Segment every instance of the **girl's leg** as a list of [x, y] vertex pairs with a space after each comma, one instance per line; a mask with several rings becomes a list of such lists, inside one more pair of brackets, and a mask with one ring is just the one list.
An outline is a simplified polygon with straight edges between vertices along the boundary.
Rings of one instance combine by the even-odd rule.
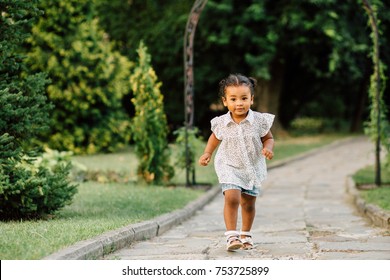
[[242, 248], [243, 244], [239, 238], [239, 233], [236, 229], [237, 225], [238, 213], [238, 208], [240, 204], [240, 200], [241, 192], [240, 190], [233, 189], [229, 189], [224, 192], [224, 197], [225, 201], [224, 206], [224, 217], [226, 229], [225, 235], [227, 238], [227, 251], [234, 251], [238, 249]]
[[256, 197], [243, 193], [241, 196], [241, 201], [242, 221], [242, 231], [250, 231], [256, 214], [255, 207]]
[[[256, 197], [254, 196], [248, 195], [243, 193], [241, 196], [241, 202], [242, 222], [242, 227], [241, 231], [246, 232], [250, 232], [252, 227], [255, 216], [256, 210], [255, 212], [255, 207]], [[248, 237], [245, 235], [241, 235], [241, 239], [242, 238]]]
[[230, 190], [226, 190], [224, 193], [224, 219], [227, 232], [228, 231], [237, 230], [238, 208], [240, 204], [241, 190], [232, 189]]

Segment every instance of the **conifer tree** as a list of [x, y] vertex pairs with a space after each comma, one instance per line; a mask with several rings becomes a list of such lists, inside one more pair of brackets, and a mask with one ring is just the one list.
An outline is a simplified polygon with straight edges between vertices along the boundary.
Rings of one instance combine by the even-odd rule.
[[52, 82], [47, 89], [48, 98], [56, 106], [53, 111], [51, 129], [50, 133], [47, 137], [50, 147], [60, 150], [70, 150], [76, 153], [83, 153], [110, 152], [128, 143], [130, 137], [128, 117], [122, 105], [122, 99], [128, 92], [130, 87], [128, 80], [131, 63], [123, 56], [112, 50], [112, 43], [108, 40], [108, 36], [99, 27], [93, 8], [93, 1], [85, 0], [69, 0], [65, 1], [41, 1], [40, 8], [45, 12], [33, 29], [33, 35], [30, 41], [29, 63], [34, 71], [46, 71]]
[[[49, 105], [46, 104], [46, 99], [42, 93], [47, 80], [43, 73], [22, 77], [22, 73], [24, 69], [23, 56], [20, 52], [20, 47], [28, 35], [23, 29], [39, 11], [30, 3], [23, 3], [26, 1], [0, 1], [1, 8], [0, 37], [0, 102], [1, 106], [0, 115], [0, 137], [1, 141], [0, 150], [0, 161], [4, 162], [10, 157], [14, 158], [18, 160], [24, 152], [22, 146], [22, 142], [24, 138], [28, 139], [47, 126], [47, 121]], [[34, 107], [29, 105], [34, 103]]]
[[173, 169], [169, 164], [169, 153], [167, 137], [168, 131], [167, 119], [164, 111], [163, 96], [160, 91], [161, 82], [158, 82], [158, 78], [151, 65], [151, 57], [147, 51], [147, 47], [141, 42], [137, 50], [138, 56], [138, 62], [130, 78], [131, 86], [134, 96], [131, 100], [135, 107], [135, 116], [132, 122], [132, 137], [135, 142], [136, 152], [140, 162], [138, 168], [138, 174], [147, 182], [161, 183], [170, 179], [173, 175]]
[[0, 111], [0, 219], [10, 219], [36, 217], [53, 212], [70, 202], [76, 190], [75, 186], [69, 184], [67, 177], [69, 172], [70, 164], [55, 164], [50, 168], [36, 162], [35, 157], [39, 155], [38, 147], [31, 147], [31, 140], [47, 127], [50, 106], [45, 96], [44, 90], [48, 81], [44, 73], [37, 73], [33, 75], [26, 74], [25, 57], [21, 51], [21, 46], [29, 33], [27, 32], [29, 24], [40, 12], [36, 7], [36, 1], [28, 1], [20, 0], [6, 1], [0, 0]]

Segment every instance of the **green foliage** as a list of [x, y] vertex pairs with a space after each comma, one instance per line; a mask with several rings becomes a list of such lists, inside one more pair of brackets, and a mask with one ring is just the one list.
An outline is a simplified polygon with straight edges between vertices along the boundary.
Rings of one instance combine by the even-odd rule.
[[131, 100], [135, 107], [135, 116], [132, 122], [132, 135], [135, 142], [135, 150], [139, 161], [138, 172], [139, 176], [149, 183], [160, 183], [169, 180], [173, 175], [173, 169], [169, 164], [169, 152], [167, 140], [168, 129], [166, 116], [164, 111], [163, 96], [160, 91], [161, 83], [157, 81], [158, 78], [150, 64], [152, 58], [147, 52], [146, 46], [141, 42], [137, 50], [138, 56], [138, 62], [130, 79], [131, 86], [134, 96]]
[[[140, 0], [125, 1], [121, 0], [94, 0], [97, 4], [97, 9], [99, 13], [100, 24], [109, 34], [122, 54], [128, 56], [130, 60], [135, 61], [137, 57], [137, 53], [133, 51], [138, 47], [141, 40], [148, 46], [148, 50], [153, 58], [153, 68], [163, 82], [161, 86], [161, 91], [164, 92], [165, 100], [170, 100], [164, 104], [166, 111], [170, 111], [169, 121], [176, 125], [182, 125], [184, 118], [182, 107], [177, 104], [183, 104], [183, 43], [184, 31], [188, 15], [194, 2], [193, 0], [150, 0], [146, 1]], [[196, 62], [196, 65], [201, 65]]]
[[299, 135], [317, 134], [322, 132], [324, 128], [324, 119], [305, 117], [300, 117], [302, 118], [297, 118], [292, 121], [291, 124], [291, 128], [294, 134]]
[[38, 154], [39, 147], [33, 144], [36, 137], [48, 127], [49, 111], [52, 107], [48, 103], [44, 93], [45, 87], [48, 81], [44, 73], [26, 74], [25, 58], [21, 50], [21, 46], [30, 34], [26, 31], [34, 18], [41, 14], [36, 5], [36, 1], [16, 1], [0, 1], [1, 12], [0, 23], [0, 154], [0, 218], [5, 220], [12, 219], [40, 217], [54, 212], [65, 204], [70, 202], [74, 192], [74, 186], [70, 185], [67, 179], [69, 169], [68, 165], [58, 164], [50, 165], [45, 161], [38, 162], [33, 156]]
[[24, 57], [20, 50], [21, 45], [29, 34], [24, 30], [29, 23], [40, 13], [33, 3], [22, 1], [0, 1], [1, 8], [0, 27], [0, 138], [0, 162], [2, 163], [10, 157], [14, 157], [17, 161], [24, 153], [23, 146], [27, 141], [24, 140], [34, 138], [41, 131], [47, 128], [48, 113], [51, 107], [43, 94], [44, 87], [48, 81], [46, 77], [42, 72], [35, 75], [23, 75], [22, 72], [24, 68]]
[[[186, 135], [186, 131], [185, 127], [182, 127], [172, 133], [177, 136], [176, 137], [175, 143], [178, 149], [175, 162], [175, 166], [182, 169], [188, 169], [189, 173], [193, 174], [193, 178], [195, 181], [195, 169], [197, 162], [196, 155], [197, 157], [197, 151], [201, 150], [201, 148], [204, 144], [201, 138], [198, 137], [199, 133], [199, 129], [195, 127], [187, 130], [187, 136]], [[193, 181], [192, 184], [196, 184]], [[186, 137], [188, 138], [186, 142]]]
[[[185, 127], [181, 127], [172, 133], [177, 136], [176, 137], [175, 143], [178, 148], [178, 152], [176, 157], [175, 166], [180, 168], [185, 169], [187, 165], [186, 162], [186, 153], [187, 155], [186, 148], [186, 134]], [[190, 161], [190, 169], [193, 170], [195, 166], [194, 165], [195, 160], [196, 152], [200, 147], [204, 145], [201, 138], [198, 137], [199, 129], [195, 127], [191, 128], [193, 129], [188, 129], [187, 132], [188, 153]]]
[[369, 19], [371, 29], [372, 49], [372, 53], [371, 53], [374, 71], [370, 80], [369, 95], [371, 103], [369, 121], [366, 122], [365, 133], [371, 137], [374, 142], [379, 138], [381, 140], [381, 144], [385, 147], [387, 154], [386, 162], [388, 167], [390, 166], [390, 124], [387, 118], [388, 111], [384, 99], [384, 94], [387, 79], [384, 73], [385, 66], [380, 58], [379, 47], [380, 26], [377, 14], [378, 5], [372, 5], [372, 14], [367, 7], [366, 9]]
[[73, 197], [77, 190], [77, 185], [71, 184], [68, 175], [71, 168], [69, 154], [56, 152], [48, 149], [42, 156], [37, 158], [25, 157], [17, 163], [9, 165], [0, 169], [0, 206], [0, 220], [40, 218], [53, 213], [58, 210], [71, 203]]
[[[387, 167], [390, 167], [390, 124], [387, 118], [388, 111], [383, 96], [386, 80], [383, 69], [384, 67], [382, 63], [380, 63], [380, 78], [382, 86], [380, 89], [377, 88], [377, 81], [374, 73], [373, 75], [372, 73], [369, 91], [370, 102], [371, 100], [369, 120], [365, 124], [365, 134], [369, 136], [374, 143], [379, 136], [382, 145], [386, 151], [385, 163]], [[379, 118], [380, 122], [380, 131], [378, 131], [378, 113], [380, 114]], [[377, 90], [380, 91], [379, 96], [379, 100], [377, 100]]]
[[[359, 104], [356, 95], [360, 90], [367, 66], [368, 41], [364, 17], [354, 11], [360, 7], [355, 0], [339, 2], [331, 0], [320, 1], [296, 0], [280, 3], [276, 1], [243, 1], [236, 5], [231, 0], [209, 0], [200, 21], [196, 49], [201, 47], [198, 64], [202, 66], [197, 70], [206, 72], [196, 76], [197, 84], [209, 84], [199, 79], [214, 77], [214, 83], [220, 79], [214, 74], [223, 72], [242, 72], [257, 77], [259, 81], [268, 79], [274, 88], [282, 88], [277, 114], [284, 125], [288, 125], [290, 121], [302, 114], [308, 103], [316, 103], [323, 107], [325, 112], [319, 117], [326, 117], [326, 111], [331, 110], [338, 104], [350, 104], [340, 108], [342, 118], [353, 116], [355, 104]], [[343, 103], [322, 105], [321, 100], [322, 95], [335, 99], [341, 99]], [[198, 104], [204, 104], [202, 99]]]
[[71, 0], [69, 1], [42, 1], [40, 7], [46, 12], [33, 27], [33, 35], [29, 42], [29, 63], [34, 71], [46, 71], [53, 84], [47, 87], [47, 94], [50, 100], [56, 107], [51, 116], [52, 121], [51, 130], [47, 137], [50, 147], [60, 150], [70, 150], [76, 153], [95, 153], [100, 151], [111, 152], [128, 143], [130, 136], [128, 118], [122, 105], [122, 99], [129, 89], [128, 79], [131, 63], [123, 56], [113, 50], [112, 43], [108, 40], [108, 36], [99, 28], [91, 0]]
[[[362, 107], [371, 69], [369, 58], [370, 44], [365, 14], [361, 12], [361, 1], [351, 0], [341, 1], [327, 0], [255, 1], [209, 0], [200, 18], [195, 35], [194, 57], [195, 97], [195, 122], [201, 130], [209, 129], [209, 120], [217, 114], [207, 105], [218, 102], [217, 82], [229, 72], [240, 72], [260, 78], [270, 78], [272, 87], [282, 89], [277, 113], [283, 125], [288, 126], [291, 120], [303, 115], [308, 104], [314, 104], [322, 108], [320, 117], [328, 117], [330, 111], [337, 111], [337, 118], [343, 123], [357, 120], [356, 129], [360, 129], [360, 123], [365, 113]], [[183, 122], [182, 108], [176, 104], [183, 104], [183, 36], [185, 24], [194, 1], [155, 0], [147, 1], [95, 0], [98, 4], [101, 23], [113, 39], [117, 41], [118, 49], [130, 56], [134, 47], [141, 39], [145, 40], [153, 57], [153, 67], [163, 83], [162, 92], [167, 91], [165, 109], [171, 113], [169, 119], [172, 125], [179, 128]], [[375, 1], [383, 3], [380, 10], [382, 22], [381, 52], [386, 65], [390, 62], [389, 42], [390, 20], [389, 1]], [[336, 105], [329, 102], [322, 104], [324, 97], [330, 100], [337, 100]], [[279, 69], [274, 68], [275, 62], [282, 65]], [[285, 79], [274, 79], [278, 74]], [[388, 103], [390, 94], [385, 94]]]

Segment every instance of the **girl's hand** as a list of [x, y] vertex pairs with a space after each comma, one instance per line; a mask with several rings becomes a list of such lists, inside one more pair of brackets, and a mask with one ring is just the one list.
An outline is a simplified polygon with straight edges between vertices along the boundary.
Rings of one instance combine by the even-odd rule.
[[211, 154], [209, 153], [204, 153], [200, 158], [199, 160], [199, 164], [202, 166], [207, 166], [210, 161], [211, 158]]
[[262, 153], [262, 154], [266, 159], [271, 160], [273, 157], [274, 156], [273, 151], [270, 150], [266, 148], [263, 148]]

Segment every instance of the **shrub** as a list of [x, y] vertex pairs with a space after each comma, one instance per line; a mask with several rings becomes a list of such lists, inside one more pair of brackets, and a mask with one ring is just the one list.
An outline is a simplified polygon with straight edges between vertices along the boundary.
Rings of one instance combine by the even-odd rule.
[[99, 152], [112, 152], [128, 143], [130, 137], [129, 120], [122, 104], [122, 100], [129, 90], [128, 78], [132, 64], [123, 56], [113, 50], [113, 45], [108, 39], [107, 35], [99, 28], [98, 21], [94, 16], [93, 3], [87, 0], [70, 0], [66, 1], [40, 1], [40, 8], [46, 12], [33, 27], [29, 45], [28, 60], [33, 71], [45, 71], [53, 82], [46, 89], [47, 97], [56, 106], [50, 117], [52, 121], [51, 129], [43, 141], [48, 142], [51, 148], [59, 150], [70, 150], [78, 154], [91, 154]]
[[16, 162], [11, 159], [8, 160], [8, 165], [0, 165], [0, 220], [40, 218], [53, 213], [71, 202], [73, 197], [77, 190], [77, 185], [71, 184], [68, 176], [71, 166], [69, 154], [49, 150], [41, 156], [34, 159], [26, 156], [21, 161]]
[[131, 100], [135, 107], [135, 116], [132, 122], [132, 136], [135, 143], [135, 151], [138, 158], [139, 158], [138, 175], [148, 183], [160, 183], [165, 182], [173, 177], [174, 171], [169, 162], [169, 152], [167, 139], [168, 129], [167, 121], [163, 104], [163, 96], [160, 91], [161, 83], [157, 81], [157, 77], [150, 64], [151, 58], [147, 51], [146, 46], [141, 42], [137, 50], [139, 58], [133, 73], [130, 77], [131, 86], [134, 96]]
[[294, 134], [316, 134], [322, 132], [322, 131], [324, 127], [324, 122], [322, 119], [316, 118], [304, 117], [300, 117], [302, 118], [297, 118], [292, 121], [291, 124], [291, 128]]
[[44, 91], [48, 81], [44, 73], [28, 74], [24, 55], [21, 51], [21, 46], [29, 35], [27, 31], [32, 20], [41, 15], [36, 6], [37, 1], [13, 0], [1, 4], [2, 10], [0, 16], [0, 131], [0, 220], [39, 217], [53, 212], [70, 202], [76, 188], [70, 184], [67, 178], [69, 165], [61, 162], [50, 165], [46, 160], [39, 161], [32, 155], [39, 155], [40, 147], [35, 145], [35, 138], [48, 127], [49, 113], [52, 106], [47, 101]]

